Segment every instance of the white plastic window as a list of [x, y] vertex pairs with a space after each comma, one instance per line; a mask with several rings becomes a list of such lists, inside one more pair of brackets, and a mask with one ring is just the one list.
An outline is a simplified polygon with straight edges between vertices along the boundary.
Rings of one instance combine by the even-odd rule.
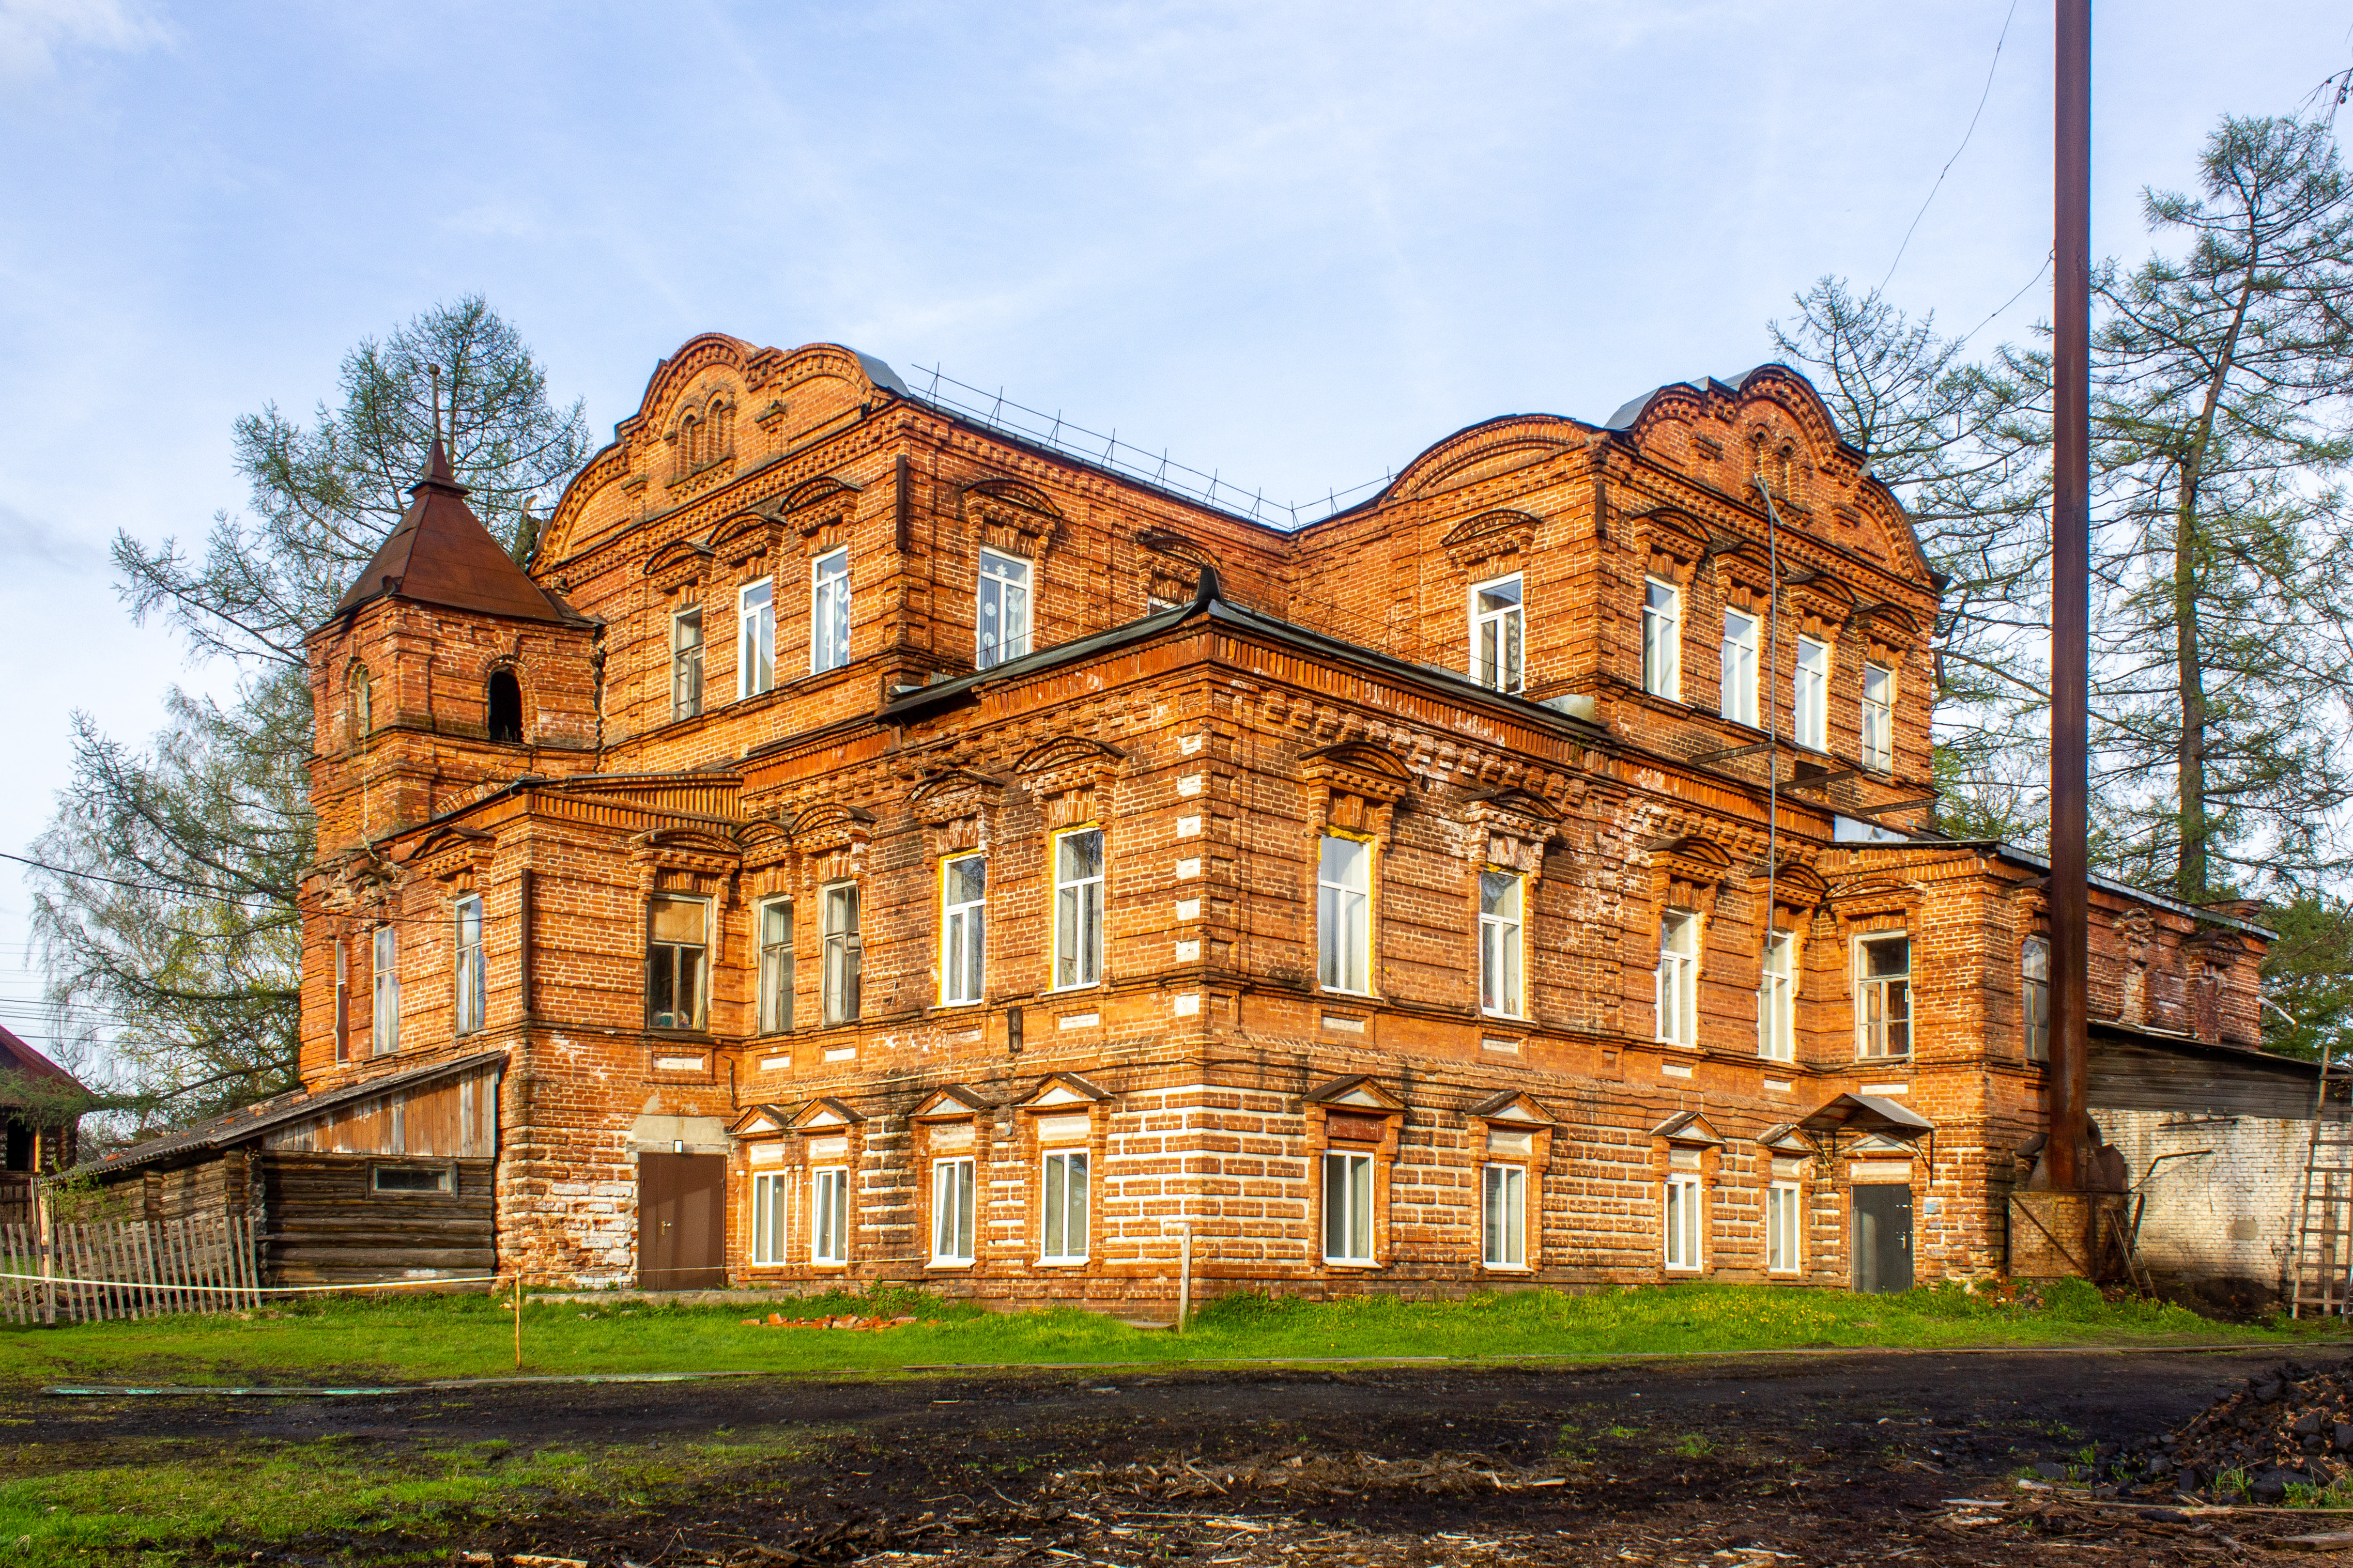
[[754, 1264], [769, 1265], [785, 1263], [787, 1205], [786, 1173], [755, 1173], [751, 1180], [751, 1252]]
[[1655, 578], [1646, 578], [1642, 621], [1642, 682], [1645, 692], [1678, 700], [1681, 697], [1680, 653], [1682, 612], [1679, 588], [1674, 584]]
[[983, 550], [980, 553], [976, 617], [976, 667], [985, 669], [1030, 652], [1030, 563], [1018, 558]]
[[1884, 772], [1894, 767], [1892, 727], [1894, 677], [1893, 669], [1875, 664], [1864, 665], [1861, 716], [1862, 762], [1866, 768]]
[[943, 864], [942, 976], [942, 1003], [969, 1004], [982, 1000], [986, 956], [986, 861], [983, 856], [972, 855], [949, 859]]
[[1758, 725], [1758, 620], [1754, 616], [1738, 611], [1726, 610], [1721, 652], [1721, 713], [1725, 719], [1753, 727]]
[[1799, 638], [1793, 708], [1794, 739], [1799, 745], [1818, 751], [1828, 751], [1827, 704], [1830, 668], [1830, 649], [1827, 644], [1810, 638]]
[[1767, 1191], [1767, 1268], [1771, 1272], [1797, 1272], [1801, 1265], [1800, 1235], [1799, 1216], [1799, 1190], [1794, 1184], [1774, 1183]]
[[[769, 691], [775, 686], [775, 612], [772, 579], [762, 579], [739, 589], [738, 700]], [[699, 700], [700, 678], [698, 669], [696, 679]], [[699, 616], [694, 628], [700, 637]]]
[[861, 1005], [862, 941], [860, 934], [859, 889], [855, 883], [838, 883], [821, 889], [822, 998], [825, 1024], [833, 1025], [857, 1020]]
[[[672, 714], [673, 719], [695, 716], [702, 711], [703, 635], [702, 609], [698, 606], [676, 613], [671, 621]], [[773, 670], [773, 616], [769, 620], [771, 665]]]
[[1089, 1241], [1089, 1154], [1083, 1151], [1050, 1152], [1043, 1160], [1041, 1259], [1050, 1263], [1078, 1263], [1087, 1259]]
[[1664, 1184], [1664, 1266], [1671, 1271], [1698, 1271], [1702, 1267], [1702, 1227], [1703, 1204], [1701, 1177], [1695, 1175], [1673, 1175]]
[[1698, 976], [1700, 921], [1697, 914], [1686, 911], [1670, 911], [1662, 918], [1660, 958], [1656, 981], [1657, 1037], [1661, 1041], [1685, 1046], [1696, 1045], [1696, 984]]
[[1474, 679], [1487, 688], [1510, 693], [1523, 689], [1524, 605], [1522, 578], [1515, 574], [1473, 586], [1471, 597], [1472, 668]]
[[396, 1052], [399, 1045], [400, 988], [397, 969], [396, 927], [390, 924], [376, 925], [373, 936], [373, 1004], [370, 1054], [381, 1056]]
[[1363, 994], [1369, 992], [1369, 890], [1370, 845], [1359, 839], [1327, 835], [1321, 839], [1318, 887], [1319, 981], [1324, 989]]
[[1521, 1166], [1488, 1165], [1483, 1168], [1482, 1193], [1482, 1262], [1488, 1266], [1515, 1268], [1525, 1266], [1525, 1172]]
[[812, 567], [811, 631], [812, 671], [817, 673], [844, 667], [849, 662], [851, 601], [848, 550], [839, 550], [818, 559]]
[[1893, 933], [1858, 939], [1855, 949], [1858, 1055], [1864, 1058], [1902, 1057], [1910, 1054], [1909, 939], [1905, 934]]
[[1055, 909], [1053, 984], [1058, 989], [1089, 986], [1099, 984], [1103, 947], [1103, 842], [1101, 829], [1088, 828], [1061, 832], [1054, 839]]
[[484, 1026], [486, 967], [483, 936], [483, 907], [480, 896], [469, 896], [456, 901], [454, 941], [456, 954], [455, 990], [455, 1033], [462, 1035], [480, 1031]]
[[1784, 1061], [1794, 1060], [1794, 935], [1777, 931], [1768, 936], [1762, 958], [1762, 975], [1758, 1001], [1758, 1052], [1763, 1058]]
[[975, 1160], [967, 1157], [936, 1161], [934, 1164], [933, 1250], [932, 1260], [934, 1264], [965, 1265], [974, 1261], [975, 1214]]
[[1323, 1156], [1324, 1255], [1327, 1262], [1364, 1264], [1373, 1263], [1373, 1157], [1368, 1154], [1328, 1152]]
[[811, 1172], [811, 1221], [810, 1262], [816, 1265], [845, 1265], [849, 1257], [848, 1193], [849, 1173], [847, 1167], [823, 1167]]
[[758, 905], [759, 983], [759, 1031], [764, 1034], [787, 1033], [794, 1027], [794, 997], [793, 901], [783, 899], [771, 899]]
[[1525, 879], [1514, 873], [1488, 870], [1481, 872], [1479, 931], [1482, 1009], [1489, 1015], [1517, 1017], [1523, 1015], [1523, 914]]

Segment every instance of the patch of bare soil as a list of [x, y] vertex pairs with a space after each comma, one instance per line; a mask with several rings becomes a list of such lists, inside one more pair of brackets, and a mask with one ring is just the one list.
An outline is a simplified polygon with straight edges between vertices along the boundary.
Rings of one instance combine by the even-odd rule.
[[[2266, 1367], [2268, 1357], [2084, 1354], [1822, 1357], [1564, 1370], [1203, 1373], [819, 1384], [761, 1383], [498, 1391], [385, 1401], [206, 1402], [86, 1407], [68, 1414], [79, 1438], [201, 1431], [222, 1441], [345, 1433], [392, 1442], [697, 1442], [728, 1430], [807, 1424], [813, 1436], [803, 1455], [646, 1499], [441, 1519], [427, 1531], [297, 1543], [285, 1558], [311, 1567], [469, 1552], [485, 1568], [560, 1558], [600, 1568], [795, 1568], [804, 1563], [1254, 1568], [1264, 1563], [1378, 1568], [1487, 1563], [1781, 1568], [1795, 1564], [2207, 1563], [2327, 1525], [2308, 1514], [2194, 1510], [2142, 1475], [2151, 1495], [2094, 1496], [2089, 1474], [2150, 1433], [2176, 1430]], [[54, 1423], [42, 1434], [0, 1426], [0, 1442], [67, 1438]], [[216, 1561], [251, 1560], [224, 1542]]]

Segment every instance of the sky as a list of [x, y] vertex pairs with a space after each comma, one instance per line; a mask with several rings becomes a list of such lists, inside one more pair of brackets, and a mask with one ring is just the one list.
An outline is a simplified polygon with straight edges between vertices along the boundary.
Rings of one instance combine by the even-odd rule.
[[[271, 404], [301, 415], [332, 394], [342, 354], [438, 301], [480, 291], [523, 334], [601, 438], [633, 409], [659, 358], [706, 329], [781, 347], [824, 340], [989, 389], [1288, 502], [1376, 480], [1461, 426], [1531, 409], [1596, 419], [1659, 383], [1737, 372], [1772, 356], [1766, 325], [1814, 278], [1842, 274], [1955, 331], [2021, 337], [2048, 305], [2050, 0], [1711, 0], [1117, 4], [495, 4], [0, 0], [0, 850], [19, 853], [44, 826], [69, 771], [73, 714], [134, 742], [157, 729], [173, 683], [221, 690], [233, 672], [193, 667], [164, 627], [132, 624], [107, 563], [112, 537], [198, 542], [215, 513], [244, 503], [228, 439], [235, 418]], [[2146, 0], [2094, 19], [2094, 248], [2141, 254], [2140, 191], [2191, 184], [2199, 144], [2221, 114], [2292, 113], [2353, 56], [2353, 6], [2294, 0], [2242, 7]], [[22, 883], [0, 862], [0, 1020], [43, 1045]]]

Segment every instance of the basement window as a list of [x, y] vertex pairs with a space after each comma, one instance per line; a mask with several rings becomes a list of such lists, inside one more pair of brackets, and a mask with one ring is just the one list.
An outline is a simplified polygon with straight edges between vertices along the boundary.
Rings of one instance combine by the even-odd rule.
[[371, 1168], [371, 1189], [378, 1193], [408, 1194], [454, 1194], [456, 1185], [454, 1167], [392, 1166], [380, 1165]]

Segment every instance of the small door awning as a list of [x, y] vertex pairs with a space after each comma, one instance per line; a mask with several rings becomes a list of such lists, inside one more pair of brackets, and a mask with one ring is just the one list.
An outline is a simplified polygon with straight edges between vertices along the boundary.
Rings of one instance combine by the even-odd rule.
[[1860, 1135], [1877, 1135], [1909, 1142], [1935, 1130], [1934, 1124], [1902, 1104], [1887, 1098], [1841, 1093], [1797, 1123], [1799, 1131], [1816, 1133], [1841, 1131]]

